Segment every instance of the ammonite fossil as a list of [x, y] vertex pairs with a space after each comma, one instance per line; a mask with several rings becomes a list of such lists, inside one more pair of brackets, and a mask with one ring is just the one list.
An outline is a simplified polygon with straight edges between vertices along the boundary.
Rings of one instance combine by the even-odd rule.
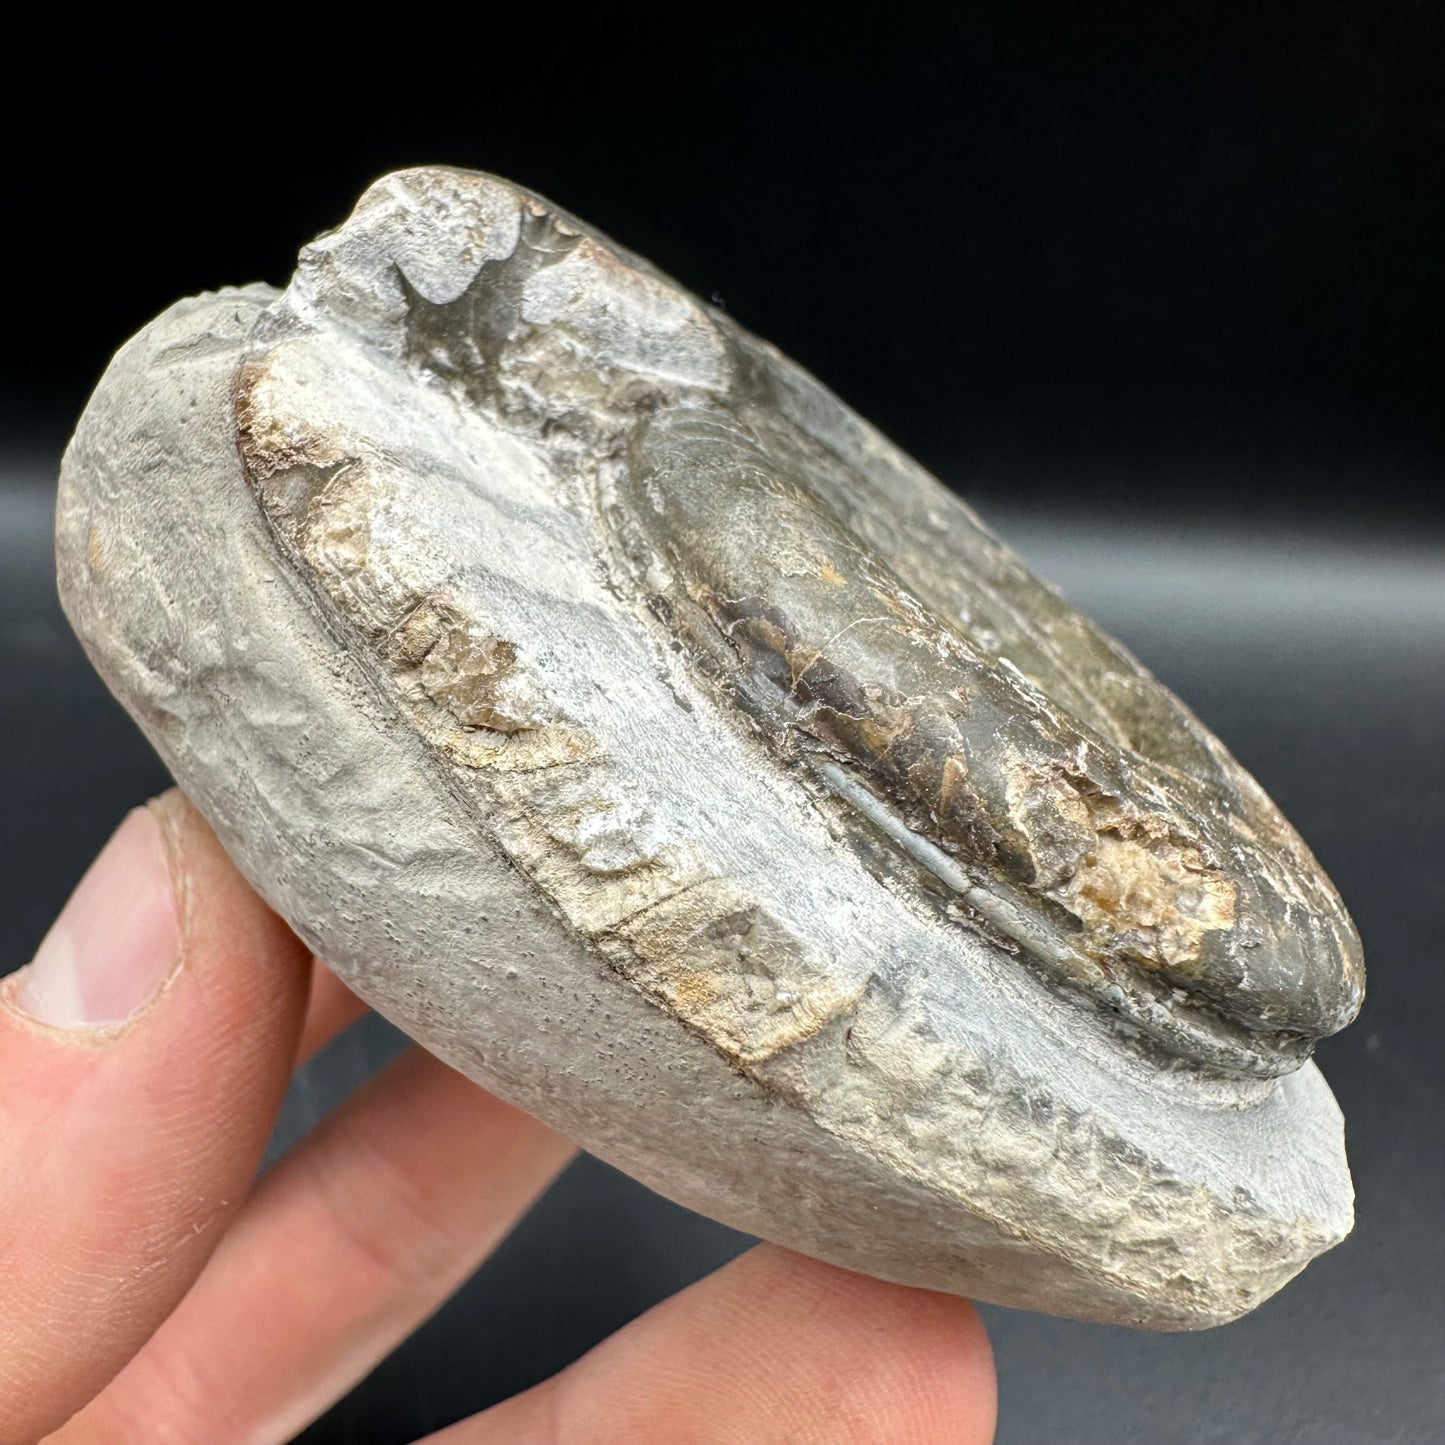
[[120, 351], [84, 415], [62, 471], [57, 550], [64, 603], [91, 655], [258, 889], [368, 1001], [454, 1065], [666, 1194], [743, 1228], [879, 1276], [1052, 1312], [1166, 1328], [1207, 1326], [1249, 1310], [1351, 1226], [1339, 1112], [1308, 1054], [1358, 1010], [1363, 975], [1357, 938], [1333, 887], [1269, 799], [1175, 696], [1019, 562], [960, 502], [796, 366], [639, 260], [532, 193], [484, 174], [420, 168], [377, 182], [342, 227], [306, 248], [285, 292], [255, 286], [180, 302]]

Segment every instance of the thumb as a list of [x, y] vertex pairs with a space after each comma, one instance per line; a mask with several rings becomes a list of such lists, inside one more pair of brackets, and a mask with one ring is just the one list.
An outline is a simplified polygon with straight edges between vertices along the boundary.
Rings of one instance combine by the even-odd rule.
[[307, 991], [307, 952], [241, 879], [200, 815], [174, 790], [127, 817], [85, 876], [31, 964], [0, 984], [0, 1392], [0, 1445], [33, 1440], [62, 1424], [118, 1371], [186, 1292], [247, 1190], [284, 1092]]

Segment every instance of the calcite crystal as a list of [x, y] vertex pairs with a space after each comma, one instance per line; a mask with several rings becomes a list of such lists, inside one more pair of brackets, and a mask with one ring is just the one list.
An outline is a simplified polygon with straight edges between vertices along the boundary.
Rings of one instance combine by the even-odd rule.
[[63, 464], [57, 556], [64, 605], [92, 657], [260, 892], [361, 995], [439, 1056], [663, 1193], [743, 1229], [881, 1277], [1084, 1318], [1163, 1328], [1205, 1327], [1247, 1312], [1351, 1227], [1340, 1112], [1308, 1054], [1359, 1008], [1359, 943], [1333, 888], [1268, 798], [1175, 697], [1027, 569], [951, 494], [778, 352], [546, 200], [489, 175], [419, 168], [377, 182], [342, 227], [306, 248], [284, 293], [257, 285], [179, 302], [120, 351], [87, 409]]

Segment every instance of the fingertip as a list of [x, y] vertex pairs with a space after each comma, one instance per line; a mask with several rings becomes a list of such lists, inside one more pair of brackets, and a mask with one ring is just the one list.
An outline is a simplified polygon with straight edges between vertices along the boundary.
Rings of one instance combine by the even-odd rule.
[[911, 1401], [917, 1439], [921, 1445], [953, 1445], [957, 1442], [988, 1442], [994, 1439], [997, 1417], [997, 1380], [993, 1352], [986, 1328], [975, 1306], [965, 1299], [887, 1285], [899, 1317], [890, 1360], [882, 1367], [883, 1392]]
[[715, 1445], [743, 1440], [791, 1445], [985, 1445], [994, 1438], [996, 1387], [991, 1349], [980, 1318], [969, 1301], [866, 1278], [765, 1244], [653, 1309], [551, 1381], [435, 1438], [436, 1445], [471, 1445], [543, 1435], [614, 1445], [686, 1440], [692, 1445]]
[[[747, 1282], [746, 1295], [755, 1299], [791, 1297], [794, 1303], [776, 1325], [774, 1347], [787, 1349], [790, 1333], [811, 1344], [800, 1350], [799, 1366], [815, 1380], [830, 1376], [836, 1438], [881, 1445], [983, 1445], [994, 1438], [997, 1412], [997, 1385], [992, 1348], [983, 1322], [973, 1303], [961, 1297], [902, 1286], [832, 1266], [773, 1245], [761, 1245], [733, 1265], [756, 1276]], [[828, 1418], [829, 1400], [822, 1394], [816, 1402], [823, 1418]]]

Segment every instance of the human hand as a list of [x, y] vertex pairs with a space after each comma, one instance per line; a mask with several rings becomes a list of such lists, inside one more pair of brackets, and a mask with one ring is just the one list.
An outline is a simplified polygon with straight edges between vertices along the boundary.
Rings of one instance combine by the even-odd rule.
[[[92, 867], [31, 965], [0, 984], [0, 1445], [37, 1442], [175, 1445], [284, 1442], [356, 1382], [472, 1272], [572, 1154], [569, 1143], [415, 1048], [356, 1094], [253, 1188], [252, 1180], [292, 1070], [363, 1010], [248, 888], [198, 813], [175, 791], [130, 815]], [[965, 1301], [868, 1280], [765, 1244], [643, 1315], [557, 1377], [429, 1439], [435, 1445], [525, 1441], [689, 1445], [726, 1441], [971, 1445], [992, 1438], [995, 1392], [990, 1350], [978, 1316]]]

